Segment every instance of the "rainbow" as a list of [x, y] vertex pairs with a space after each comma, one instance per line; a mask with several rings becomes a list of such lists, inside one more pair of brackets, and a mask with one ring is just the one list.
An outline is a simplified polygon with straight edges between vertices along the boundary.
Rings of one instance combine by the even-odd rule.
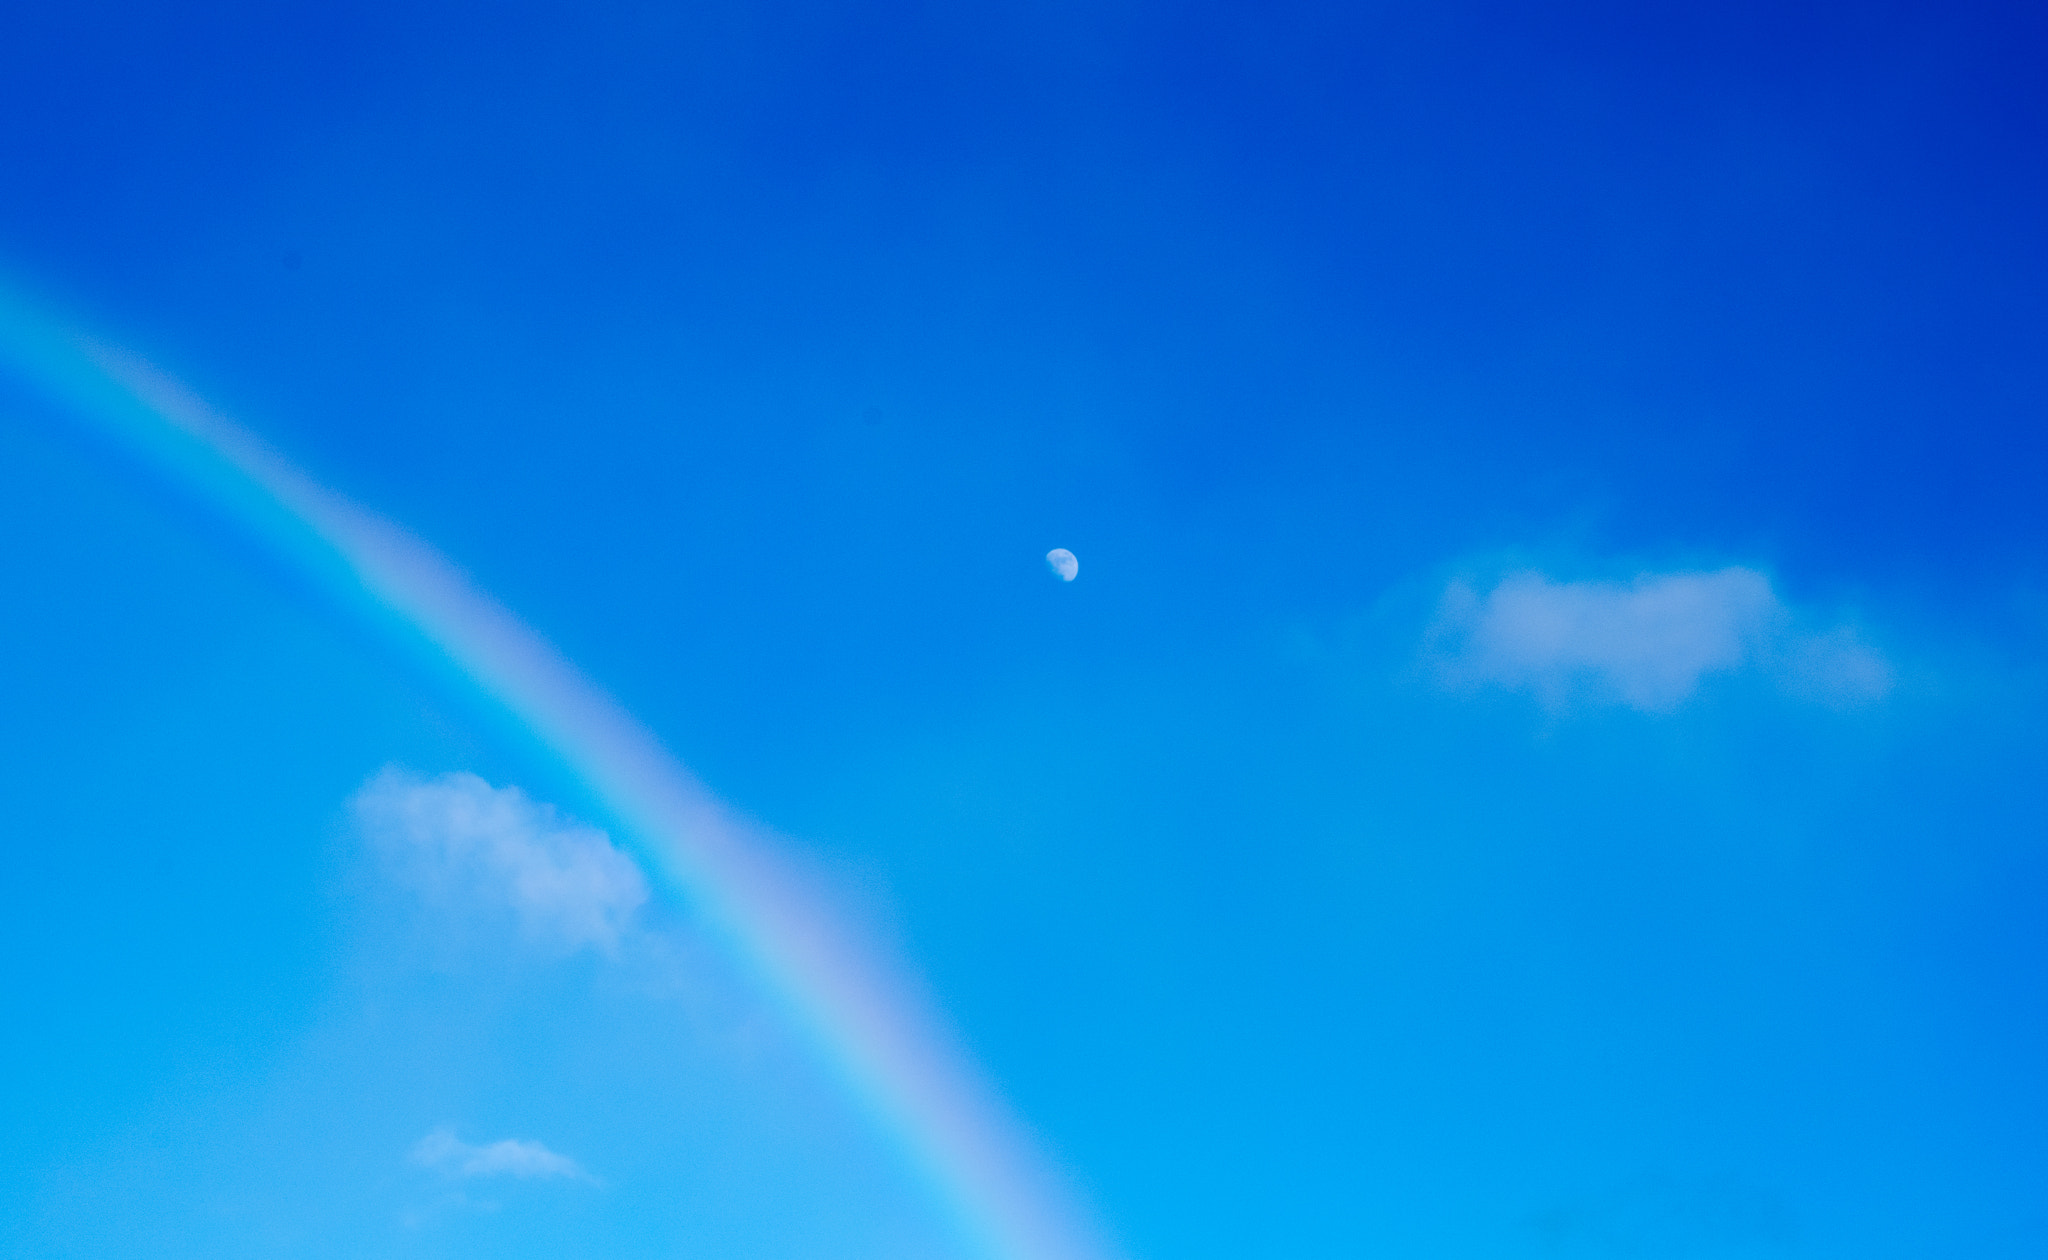
[[996, 1260], [1108, 1260], [1112, 1254], [1063, 1182], [1007, 1110], [910, 977], [862, 936], [803, 871], [729, 811], [642, 725], [546, 642], [423, 541], [324, 486], [149, 364], [79, 333], [18, 292], [0, 286], [0, 359], [41, 392], [136, 450], [202, 499], [246, 525], [357, 611], [424, 646], [536, 738], [586, 785], [694, 914], [808, 1040], [890, 1142], [904, 1153], [973, 1251]]

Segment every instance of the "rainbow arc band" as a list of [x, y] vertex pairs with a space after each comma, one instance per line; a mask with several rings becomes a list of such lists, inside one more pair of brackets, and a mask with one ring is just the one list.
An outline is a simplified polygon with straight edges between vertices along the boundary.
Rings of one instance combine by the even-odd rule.
[[871, 942], [796, 862], [730, 812], [642, 725], [545, 641], [422, 540], [323, 486], [148, 363], [76, 333], [11, 286], [0, 286], [0, 362], [70, 412], [114, 436], [197, 496], [258, 534], [352, 610], [428, 649], [558, 758], [612, 814], [627, 841], [790, 1021], [923, 1179], [973, 1251], [992, 1260], [1113, 1260], [1114, 1254], [1066, 1184], [1011, 1115], [905, 970]]

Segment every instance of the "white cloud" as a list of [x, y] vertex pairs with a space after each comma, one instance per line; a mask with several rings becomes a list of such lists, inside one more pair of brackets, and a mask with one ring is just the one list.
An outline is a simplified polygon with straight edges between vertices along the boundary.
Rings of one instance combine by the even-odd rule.
[[457, 773], [430, 780], [390, 768], [371, 779], [350, 802], [360, 828], [383, 852], [395, 874], [423, 892], [446, 898], [461, 895], [511, 909], [528, 936], [573, 950], [586, 945], [614, 949], [649, 893], [640, 869], [599, 830], [560, 818], [553, 808], [533, 802], [516, 788], [494, 788], [475, 774]]
[[1880, 698], [1892, 684], [1889, 664], [1845, 625], [1814, 633], [1779, 599], [1766, 576], [1748, 568], [1732, 567], [1716, 571], [1640, 575], [1631, 582], [1558, 582], [1534, 571], [1510, 575], [1484, 594], [1459, 581], [1448, 587], [1430, 640], [1444, 681], [1466, 687], [1489, 685], [1533, 693], [1553, 710], [1579, 702], [1620, 704], [1647, 712], [1670, 712], [1691, 697], [1705, 676], [1754, 668], [1769, 676], [1788, 692], [1831, 704], [1852, 704]]
[[431, 1131], [415, 1145], [408, 1158], [413, 1165], [434, 1170], [452, 1178], [464, 1179], [503, 1176], [521, 1179], [562, 1178], [595, 1182], [575, 1161], [548, 1149], [537, 1141], [507, 1139], [480, 1145], [465, 1143], [455, 1136], [452, 1127], [444, 1126]]

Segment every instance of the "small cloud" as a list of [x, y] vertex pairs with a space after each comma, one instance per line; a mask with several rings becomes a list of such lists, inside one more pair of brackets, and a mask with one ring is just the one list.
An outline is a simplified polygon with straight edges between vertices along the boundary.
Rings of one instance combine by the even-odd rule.
[[415, 1145], [408, 1158], [410, 1164], [439, 1172], [450, 1179], [505, 1177], [528, 1180], [561, 1178], [595, 1183], [595, 1179], [571, 1159], [548, 1149], [537, 1141], [506, 1139], [478, 1146], [457, 1139], [452, 1128], [445, 1125], [430, 1132]]
[[561, 818], [552, 807], [535, 803], [517, 788], [495, 788], [475, 775], [455, 772], [432, 780], [389, 768], [371, 779], [352, 799], [352, 811], [361, 829], [382, 851], [395, 874], [421, 892], [447, 899], [458, 895], [511, 909], [527, 936], [573, 950], [586, 945], [613, 950], [649, 893], [639, 867], [599, 830]]
[[1461, 581], [1448, 587], [1429, 639], [1443, 681], [1459, 687], [1493, 686], [1532, 693], [1553, 710], [1576, 702], [1615, 703], [1653, 714], [1673, 711], [1693, 695], [1704, 676], [1754, 669], [1765, 673], [1791, 694], [1840, 706], [1873, 700], [1888, 692], [1893, 677], [1887, 661], [1846, 626], [1807, 632], [1761, 572], [1732, 566], [1718, 571], [1640, 575], [1631, 582], [1558, 582], [1534, 571], [1510, 575], [1483, 594]]

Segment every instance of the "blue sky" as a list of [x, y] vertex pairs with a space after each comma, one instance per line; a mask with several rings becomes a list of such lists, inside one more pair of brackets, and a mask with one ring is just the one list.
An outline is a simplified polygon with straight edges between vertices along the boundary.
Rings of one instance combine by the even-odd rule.
[[[2038, 1256], [2047, 1242], [2046, 632], [2047, 30], [2024, 6], [292, 5], [71, 4], [0, 15], [0, 267], [11, 290], [166, 371], [331, 488], [424, 538], [545, 638], [813, 876], [942, 1016], [1117, 1255], [1163, 1257]], [[235, 513], [0, 362], [0, 759], [9, 805], [0, 1035], [0, 1255], [977, 1257], [894, 1126], [844, 1082], [606, 799], [531, 728]]]

